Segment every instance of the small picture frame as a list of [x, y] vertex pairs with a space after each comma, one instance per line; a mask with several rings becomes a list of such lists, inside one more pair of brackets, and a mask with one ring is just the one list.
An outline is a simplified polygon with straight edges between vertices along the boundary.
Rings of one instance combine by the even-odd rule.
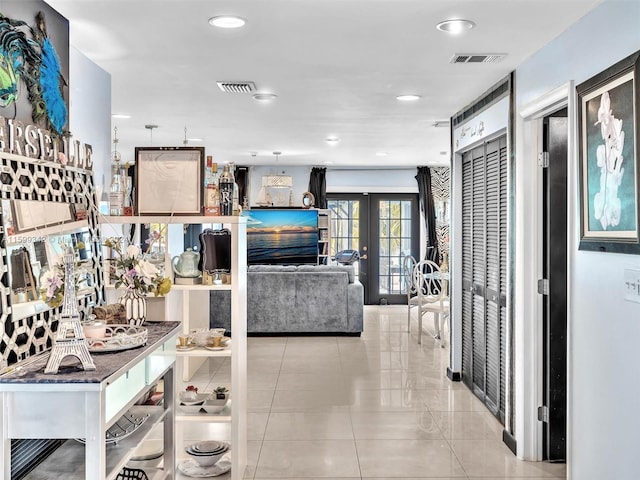
[[640, 254], [640, 226], [639, 191], [640, 178], [638, 164], [638, 142], [640, 131], [639, 113], [640, 109], [638, 68], [640, 61], [640, 50], [576, 87], [578, 102], [580, 194], [580, 240], [579, 249], [606, 252]]
[[201, 215], [203, 202], [204, 147], [135, 147], [136, 164], [135, 177], [135, 212], [139, 215]]

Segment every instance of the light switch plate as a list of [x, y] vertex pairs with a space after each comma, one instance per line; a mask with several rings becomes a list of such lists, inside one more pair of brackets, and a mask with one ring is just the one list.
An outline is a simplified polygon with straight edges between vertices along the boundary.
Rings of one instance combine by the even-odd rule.
[[624, 301], [630, 301], [640, 303], [640, 270], [630, 269], [624, 269]]

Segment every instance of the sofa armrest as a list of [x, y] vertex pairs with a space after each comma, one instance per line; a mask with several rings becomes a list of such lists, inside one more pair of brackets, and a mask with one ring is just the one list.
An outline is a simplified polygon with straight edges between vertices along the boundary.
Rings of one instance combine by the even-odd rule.
[[352, 283], [348, 284], [347, 291], [347, 332], [363, 332], [364, 292], [364, 287], [357, 279]]

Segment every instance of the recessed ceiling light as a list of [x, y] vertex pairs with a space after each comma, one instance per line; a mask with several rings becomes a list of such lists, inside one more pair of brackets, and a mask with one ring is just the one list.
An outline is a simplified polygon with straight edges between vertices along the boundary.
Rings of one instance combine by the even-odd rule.
[[254, 95], [253, 93], [253, 98], [258, 101], [269, 101], [274, 99], [277, 98], [277, 95], [270, 93], [255, 93]]
[[209, 19], [209, 24], [216, 27], [230, 29], [243, 27], [246, 23], [245, 19], [241, 17], [232, 15], [222, 15], [220, 16], [216, 16]]
[[334, 145], [340, 142], [340, 138], [333, 136], [329, 137], [328, 137], [324, 140], [328, 143], [332, 145]]
[[411, 101], [416, 101], [420, 99], [421, 97], [420, 95], [412, 94], [403, 94], [405, 95], [400, 95], [396, 97], [397, 100], [410, 102]]
[[457, 34], [467, 30], [473, 29], [475, 27], [475, 23], [471, 21], [462, 19], [452, 19], [450, 20], [442, 21], [435, 26], [439, 30], [450, 33]]
[[130, 119], [131, 117], [131, 115], [127, 114], [112, 114], [112, 118], [119, 119]]
[[383, 157], [388, 156], [388, 153], [386, 152], [378, 152], [377, 151], [376, 156]]

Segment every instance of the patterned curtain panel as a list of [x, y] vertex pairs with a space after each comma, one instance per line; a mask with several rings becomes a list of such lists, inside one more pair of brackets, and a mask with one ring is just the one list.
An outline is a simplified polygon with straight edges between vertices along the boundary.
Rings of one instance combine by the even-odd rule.
[[450, 229], [450, 167], [433, 167], [430, 169], [432, 193], [434, 201], [436, 214], [436, 235], [441, 258], [448, 257], [450, 249], [449, 235]]
[[436, 232], [436, 223], [435, 208], [431, 183], [431, 175], [429, 167], [418, 167], [418, 172], [415, 177], [418, 184], [420, 209], [423, 214], [425, 222], [427, 235], [426, 254], [425, 259], [440, 263], [440, 257]]

